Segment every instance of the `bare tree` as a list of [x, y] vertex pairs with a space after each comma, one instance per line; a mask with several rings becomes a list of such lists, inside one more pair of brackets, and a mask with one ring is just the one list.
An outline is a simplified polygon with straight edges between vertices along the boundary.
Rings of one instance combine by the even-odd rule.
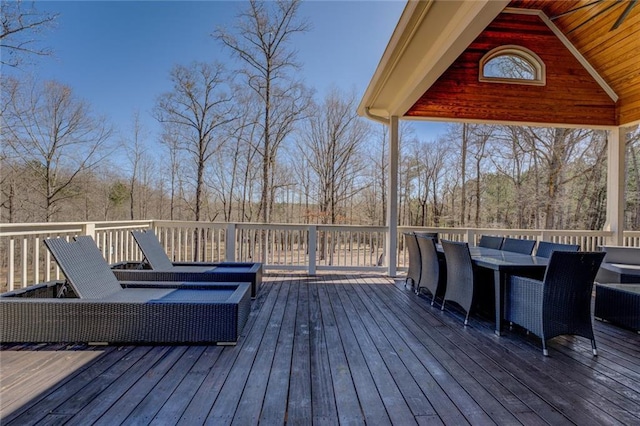
[[194, 63], [188, 67], [178, 65], [171, 71], [171, 79], [173, 83], [173, 90], [163, 95], [158, 99], [155, 111], [157, 120], [179, 137], [178, 141], [179, 147], [188, 154], [195, 169], [195, 204], [193, 208], [196, 222], [201, 219], [204, 197], [205, 182], [204, 173], [208, 162], [219, 149], [222, 143], [220, 135], [216, 133], [220, 128], [235, 119], [231, 114], [231, 95], [222, 90], [227, 78], [221, 65], [212, 65], [204, 63]]
[[166, 148], [168, 155], [168, 164], [163, 165], [168, 172], [163, 175], [166, 181], [168, 178], [169, 196], [169, 219], [173, 220], [177, 219], [175, 213], [177, 200], [181, 185], [180, 180], [180, 166], [181, 162], [179, 142], [179, 137], [175, 128], [175, 126], [165, 125], [159, 142]]
[[22, 83], [15, 79], [5, 79], [3, 86], [3, 98], [9, 104], [3, 116], [3, 142], [22, 163], [28, 167], [34, 178], [30, 183], [33, 190], [43, 198], [44, 221], [53, 221], [58, 206], [62, 201], [77, 196], [77, 191], [74, 185], [81, 174], [99, 164], [110, 152], [106, 150], [111, 134], [111, 128], [106, 124], [105, 120], [94, 115], [86, 103], [76, 98], [69, 87], [53, 81], [37, 84], [33, 82]]
[[[545, 229], [553, 229], [557, 227], [559, 204], [565, 185], [580, 175], [575, 173], [567, 174], [566, 172], [569, 165], [585, 154], [584, 146], [580, 146], [592, 135], [592, 130], [580, 129], [569, 129], [557, 128], [551, 129], [529, 128], [521, 128], [527, 135], [526, 140], [530, 142], [541, 168], [541, 173], [545, 180], [546, 190], [543, 197], [545, 224]], [[588, 169], [583, 169], [580, 173], [588, 172]]]
[[145, 144], [144, 146], [145, 131], [143, 125], [140, 120], [140, 115], [137, 110], [132, 116], [131, 131], [130, 139], [123, 141], [127, 155], [128, 161], [130, 162], [131, 168], [128, 188], [130, 205], [130, 219], [133, 220], [135, 219], [134, 209], [135, 201], [134, 197], [141, 167], [141, 163], [143, 160], [146, 153]]
[[627, 172], [628, 180], [627, 184], [628, 190], [626, 197], [629, 204], [631, 204], [631, 222], [629, 228], [633, 230], [640, 230], [640, 147], [638, 146], [640, 142], [640, 126], [633, 129], [628, 129], [627, 138], [627, 150], [628, 154], [627, 161]]
[[39, 46], [37, 35], [41, 32], [50, 28], [59, 14], [54, 14], [38, 12], [33, 6], [34, 1], [31, 8], [26, 8], [23, 1], [19, 0], [15, 1], [0, 1], [0, 64], [8, 66], [17, 67], [23, 61], [25, 56], [45, 56], [51, 54], [50, 50]]
[[470, 149], [475, 161], [475, 184], [476, 188], [475, 195], [476, 199], [475, 220], [475, 226], [478, 227], [481, 223], [481, 172], [482, 163], [487, 154], [487, 145], [495, 129], [494, 126], [484, 125], [469, 125], [471, 138], [470, 143]]
[[460, 167], [461, 193], [460, 225], [465, 227], [466, 221], [466, 184], [466, 171], [467, 163], [468, 143], [469, 139], [468, 124], [464, 123], [463, 122], [461, 132], [461, 165]]
[[525, 212], [528, 206], [527, 199], [530, 199], [531, 193], [527, 198], [527, 188], [525, 188], [525, 179], [532, 164], [531, 153], [531, 149], [521, 138], [517, 127], [513, 126], [500, 127], [496, 139], [497, 145], [495, 150], [491, 156], [491, 160], [497, 172], [508, 179], [513, 187], [515, 199], [514, 201], [516, 213], [516, 228], [525, 228]]
[[375, 133], [376, 137], [373, 143], [369, 148], [370, 155], [369, 162], [372, 166], [371, 177], [374, 183], [374, 191], [369, 193], [368, 198], [370, 206], [368, 208], [368, 215], [373, 225], [382, 226], [386, 224], [387, 202], [387, 195], [389, 160], [388, 156], [389, 150], [389, 137], [388, 126], [384, 125], [380, 125]]
[[359, 176], [364, 168], [362, 157], [361, 147], [369, 133], [369, 126], [357, 116], [355, 94], [343, 96], [335, 89], [328, 93], [321, 106], [314, 108], [317, 112], [307, 123], [299, 143], [299, 151], [313, 171], [317, 182], [319, 199], [317, 200], [320, 212], [321, 223], [338, 223], [338, 217], [345, 214], [339, 207], [363, 188], [364, 181], [355, 186], [351, 185], [355, 177]]
[[309, 26], [306, 21], [299, 21], [297, 17], [300, 0], [278, 0], [274, 2], [265, 2], [250, 0], [248, 8], [239, 15], [235, 35], [224, 29], [215, 30], [214, 36], [232, 51], [245, 66], [240, 72], [245, 76], [247, 85], [259, 97], [261, 104], [261, 133], [256, 148], [262, 159], [262, 185], [260, 201], [260, 214], [263, 222], [269, 223], [273, 204], [274, 190], [273, 186], [274, 170], [278, 151], [282, 143], [293, 130], [296, 122], [304, 117], [309, 100], [309, 93], [301, 83], [297, 82], [294, 73], [300, 67], [296, 62], [296, 52], [290, 45], [294, 35], [308, 30]]

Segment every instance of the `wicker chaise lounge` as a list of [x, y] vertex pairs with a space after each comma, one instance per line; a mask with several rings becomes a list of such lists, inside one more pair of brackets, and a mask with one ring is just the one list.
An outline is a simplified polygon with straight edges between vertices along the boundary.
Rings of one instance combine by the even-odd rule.
[[[144, 269], [119, 268], [123, 265], [114, 266], [114, 272], [119, 280], [153, 281], [157, 280], [170, 281], [210, 281], [217, 282], [221, 281], [246, 282], [251, 282], [251, 297], [255, 299], [259, 287], [262, 282], [263, 267], [261, 263], [231, 262], [172, 262], [169, 258], [152, 230], [132, 231], [133, 236], [144, 256], [142, 264], [136, 264]], [[76, 237], [77, 240], [86, 244], [94, 244], [90, 237]]]
[[[70, 288], [65, 298], [60, 284], [45, 284], [37, 286], [32, 292], [28, 289], [3, 294], [0, 298], [0, 315], [3, 325], [0, 329], [0, 340], [6, 342], [74, 342], [151, 343], [219, 343], [232, 344], [236, 342], [248, 318], [250, 307], [249, 283], [134, 283], [123, 283], [119, 282], [95, 245], [91, 251], [85, 244], [57, 239], [43, 241], [62, 270]], [[55, 293], [59, 297], [41, 297], [46, 293]]]

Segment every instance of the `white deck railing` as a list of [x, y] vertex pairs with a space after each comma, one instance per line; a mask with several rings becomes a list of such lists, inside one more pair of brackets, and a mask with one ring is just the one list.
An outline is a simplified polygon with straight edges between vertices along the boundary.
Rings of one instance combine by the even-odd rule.
[[[135, 229], [154, 229], [170, 258], [176, 261], [233, 261], [262, 262], [267, 269], [302, 270], [314, 275], [319, 270], [386, 271], [385, 249], [386, 227], [332, 225], [220, 223], [163, 221], [124, 221], [118, 222], [50, 223], [26, 224], [0, 224], [0, 291], [7, 291], [45, 281], [61, 278], [61, 272], [42, 243], [42, 239], [57, 237], [69, 239], [78, 235], [93, 235], [107, 262], [140, 261], [142, 256], [129, 231]], [[402, 235], [409, 231], [438, 232], [441, 239], [465, 241], [475, 245], [481, 235], [486, 234], [577, 244], [584, 250], [596, 250], [612, 236], [612, 232], [602, 231], [521, 230], [509, 230], [466, 228], [432, 228], [398, 227], [397, 268], [403, 269], [409, 260]], [[640, 247], [640, 232], [624, 232], [624, 245]]]

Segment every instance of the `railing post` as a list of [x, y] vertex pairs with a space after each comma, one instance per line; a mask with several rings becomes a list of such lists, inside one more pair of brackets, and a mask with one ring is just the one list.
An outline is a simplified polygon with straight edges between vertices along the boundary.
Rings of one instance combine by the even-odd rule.
[[15, 288], [15, 239], [11, 237], [9, 241], [8, 260], [8, 278], [7, 276], [8, 284], [8, 291], [13, 291]]
[[236, 226], [235, 223], [228, 223], [227, 225], [225, 241], [225, 258], [227, 262], [235, 262], [236, 242], [236, 234], [235, 230]]
[[544, 230], [540, 233], [540, 237], [538, 241], [552, 241], [551, 239], [545, 231]]
[[82, 230], [82, 234], [86, 236], [91, 236], [95, 241], [95, 223], [88, 222], [83, 225]]
[[466, 242], [470, 245], [475, 245], [475, 231], [476, 230], [468, 228], [466, 232]]
[[316, 258], [317, 236], [317, 227], [314, 225], [310, 225], [308, 228], [308, 241], [309, 263], [308, 271], [309, 275], [316, 275]]

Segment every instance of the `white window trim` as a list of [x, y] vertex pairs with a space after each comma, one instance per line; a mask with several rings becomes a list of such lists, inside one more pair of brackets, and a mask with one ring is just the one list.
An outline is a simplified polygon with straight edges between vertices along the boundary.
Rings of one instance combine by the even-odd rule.
[[[542, 86], [546, 85], [546, 68], [544, 63], [537, 54], [530, 50], [521, 46], [513, 45], [504, 45], [493, 49], [484, 55], [481, 59], [479, 65], [479, 81], [484, 82], [498, 83], [517, 84]], [[484, 68], [486, 63], [498, 57], [508, 55], [516, 56], [523, 59], [531, 65], [535, 73], [534, 79], [524, 79], [500, 77], [489, 77], [484, 75]]]

